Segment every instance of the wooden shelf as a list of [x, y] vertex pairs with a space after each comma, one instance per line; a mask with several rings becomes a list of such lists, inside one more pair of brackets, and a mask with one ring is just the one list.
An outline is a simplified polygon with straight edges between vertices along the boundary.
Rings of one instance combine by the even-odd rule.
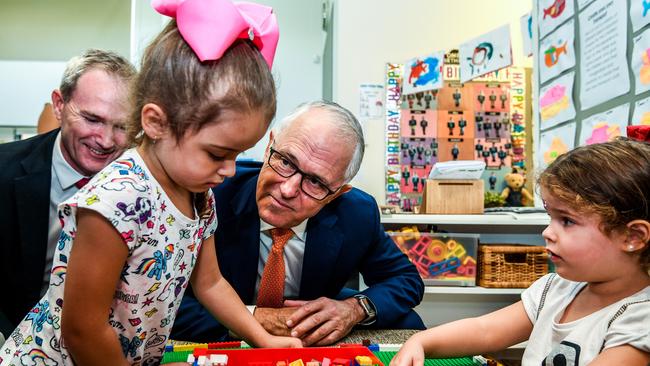
[[382, 224], [429, 224], [452, 225], [490, 225], [513, 226], [545, 226], [549, 224], [549, 216], [545, 213], [528, 213], [520, 214], [509, 212], [500, 212], [478, 215], [442, 215], [420, 214], [400, 214], [382, 215], [381, 220]]
[[486, 288], [477, 286], [475, 287], [463, 287], [441, 286], [425, 286], [425, 294], [456, 294], [479, 295], [519, 295], [525, 290], [521, 288]]

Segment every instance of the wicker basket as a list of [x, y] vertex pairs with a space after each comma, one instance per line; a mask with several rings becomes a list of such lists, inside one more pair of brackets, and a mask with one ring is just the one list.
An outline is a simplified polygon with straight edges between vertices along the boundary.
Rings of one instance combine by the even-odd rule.
[[529, 286], [536, 280], [548, 273], [548, 257], [544, 246], [508, 245], [479, 245], [478, 262], [478, 268], [479, 286], [485, 287], [504, 288], [525, 288]]

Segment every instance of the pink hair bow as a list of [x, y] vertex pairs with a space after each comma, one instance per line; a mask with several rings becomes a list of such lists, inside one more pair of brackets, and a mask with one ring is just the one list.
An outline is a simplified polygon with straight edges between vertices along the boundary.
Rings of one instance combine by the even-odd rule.
[[260, 52], [271, 69], [279, 36], [277, 20], [270, 7], [247, 2], [233, 3], [229, 0], [152, 0], [152, 6], [157, 12], [176, 19], [180, 33], [201, 61], [210, 60], [216, 60], [222, 57], [225, 52], [238, 38], [251, 39]]

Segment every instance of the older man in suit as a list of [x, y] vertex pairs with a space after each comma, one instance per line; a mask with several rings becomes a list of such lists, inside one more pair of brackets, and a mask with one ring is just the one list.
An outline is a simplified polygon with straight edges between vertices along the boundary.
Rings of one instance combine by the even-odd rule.
[[[350, 112], [334, 103], [316, 102], [301, 106], [271, 131], [264, 163], [239, 163], [236, 175], [214, 189], [219, 224], [215, 237], [218, 259], [221, 271], [246, 304], [257, 304], [253, 314], [269, 332], [300, 337], [305, 345], [327, 345], [339, 340], [356, 325], [380, 328], [425, 328], [420, 318], [412, 309], [422, 300], [424, 285], [416, 269], [385, 233], [380, 221], [377, 204], [372, 197], [348, 184], [357, 172], [363, 156], [364, 142], [360, 124]], [[214, 341], [227, 332], [200, 305], [190, 293], [183, 300], [172, 334], [173, 338], [197, 341]], [[360, 272], [368, 288], [359, 292], [346, 289], [346, 280]]]
[[57, 205], [73, 195], [88, 179], [121, 154], [126, 145], [125, 125], [128, 118], [128, 84], [135, 74], [135, 69], [126, 59], [114, 53], [100, 50], [88, 50], [83, 54], [70, 60], [66, 66], [60, 87], [52, 92], [52, 102], [55, 116], [61, 123], [61, 128], [26, 140], [0, 145], [0, 271], [0, 276], [3, 280], [3, 294], [0, 298], [0, 332], [7, 336], [40, 298], [48, 286], [55, 245], [61, 229], [57, 215]]

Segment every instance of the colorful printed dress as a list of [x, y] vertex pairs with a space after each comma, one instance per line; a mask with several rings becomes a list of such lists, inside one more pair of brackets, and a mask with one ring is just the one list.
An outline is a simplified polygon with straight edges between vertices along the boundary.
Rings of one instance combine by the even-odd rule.
[[217, 225], [214, 209], [214, 199], [210, 190], [211, 215], [207, 218], [191, 219], [182, 214], [174, 205], [151, 174], [136, 151], [132, 148], [99, 173], [77, 194], [59, 206], [59, 215], [63, 228], [55, 253], [48, 291], [35, 307], [30, 311], [0, 349], [0, 365], [74, 365], [61, 337], [61, 317], [64, 301], [63, 296], [67, 263], [76, 230], [76, 209], [80, 207], [93, 210], [103, 215], [121, 234], [129, 254], [112, 302], [108, 321], [115, 331], [127, 360], [133, 365], [146, 365], [159, 363], [180, 303], [196, 261], [203, 240], [213, 235]]

